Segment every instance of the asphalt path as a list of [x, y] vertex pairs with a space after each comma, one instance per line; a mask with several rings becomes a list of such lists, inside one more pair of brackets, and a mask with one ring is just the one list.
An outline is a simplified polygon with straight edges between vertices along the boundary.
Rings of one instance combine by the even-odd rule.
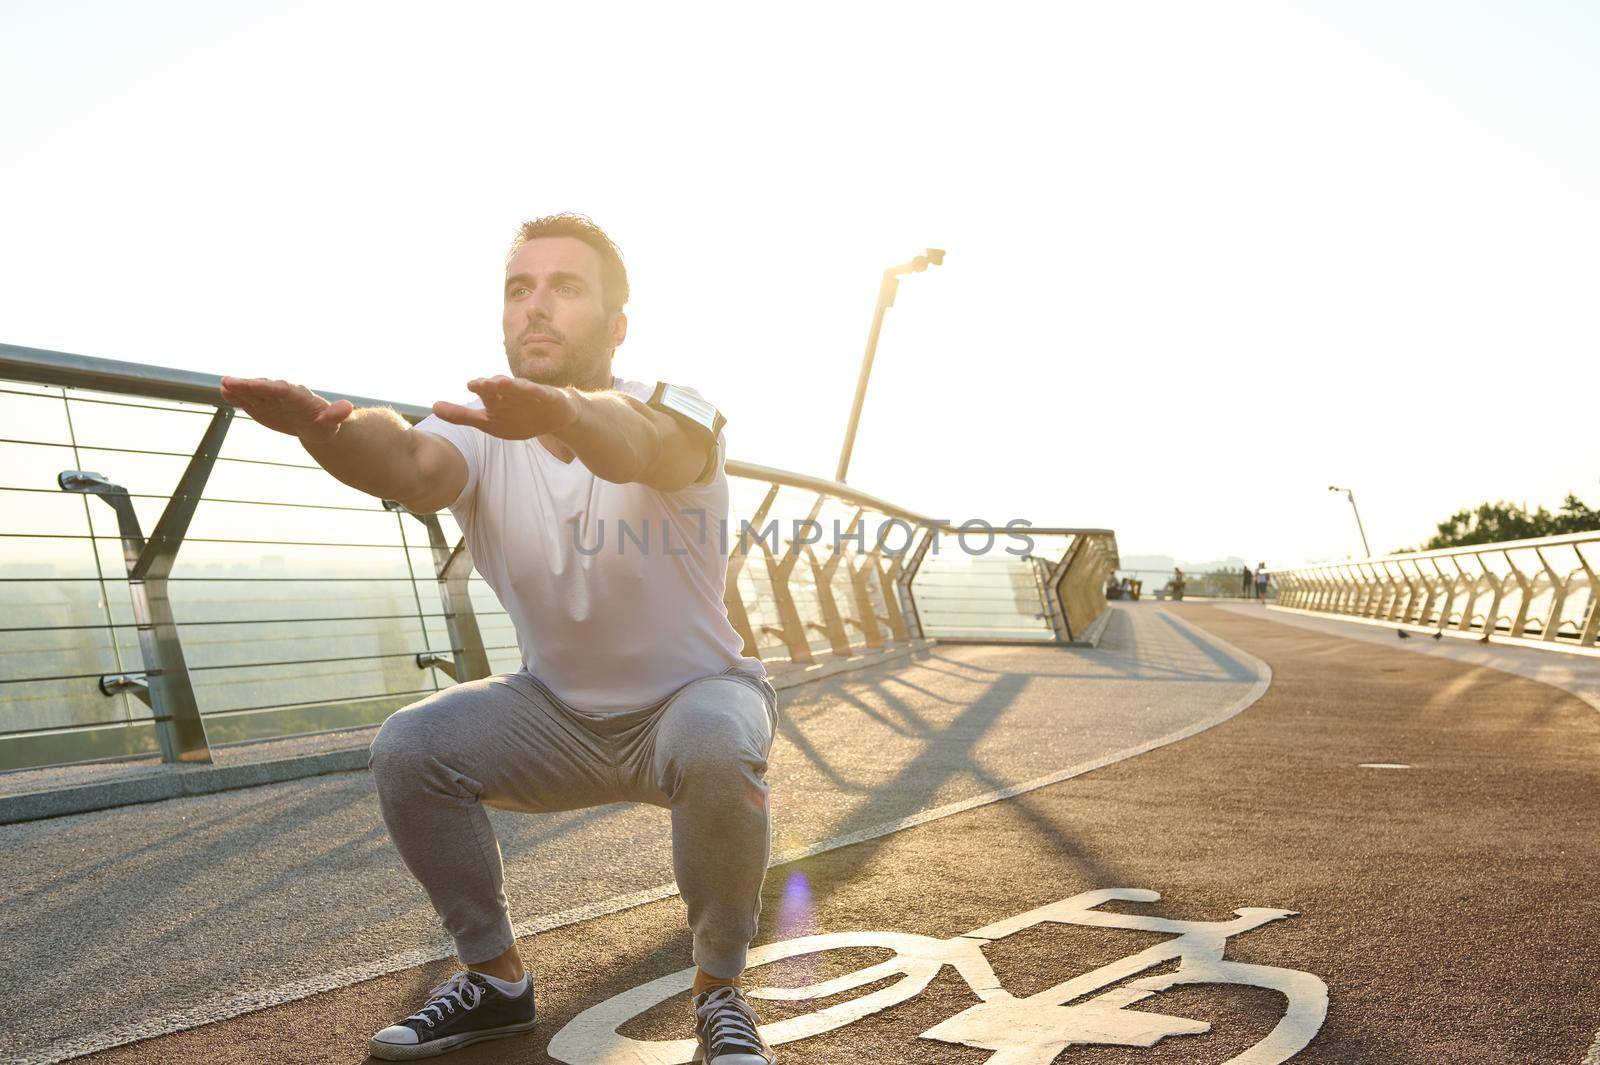
[[[0, 961], [0, 1058], [50, 1061], [187, 1028], [428, 963], [451, 953], [425, 897], [401, 866], [378, 814], [369, 775], [351, 773], [0, 828], [0, 933], [6, 946]], [[1098, 649], [945, 645], [912, 659], [843, 674], [781, 693], [782, 734], [772, 757], [775, 862], [894, 832], [1133, 754], [1224, 719], [1261, 692], [1266, 681], [1258, 665], [1155, 606], [1117, 610]], [[519, 934], [554, 928], [672, 894], [667, 812], [651, 807], [615, 805], [543, 817], [491, 811], [506, 859], [506, 888]]]
[[[1575, 1065], [1590, 1059], [1600, 1016], [1600, 907], [1591, 880], [1600, 863], [1600, 715], [1571, 693], [1506, 672], [1187, 603], [1132, 615], [1139, 624], [1185, 617], [1239, 649], [1231, 660], [1270, 666], [1272, 685], [1246, 708], [1178, 740], [1075, 776], [778, 865], [769, 874], [749, 985], [791, 991], [756, 1001], [786, 1065], [1053, 1065], [1337, 1063], [1341, 1065]], [[680, 899], [667, 898], [551, 929], [527, 943], [542, 1019], [534, 1033], [453, 1053], [452, 1065], [494, 1062], [581, 1065], [680, 1065], [688, 1060], [687, 938]], [[443, 960], [94, 1056], [95, 1065], [362, 1061], [367, 1034], [410, 1009], [452, 966]], [[966, 707], [977, 706], [1017, 659], [969, 657], [967, 648], [932, 663], [978, 682]]]
[[1396, 624], [1331, 614], [1312, 614], [1253, 603], [1216, 603], [1210, 605], [1247, 617], [1255, 617], [1334, 636], [1495, 669], [1565, 689], [1600, 711], [1600, 654], [1538, 648], [1517, 644], [1452, 637], [1435, 640], [1417, 627], [1409, 627], [1409, 638], [1401, 639]]

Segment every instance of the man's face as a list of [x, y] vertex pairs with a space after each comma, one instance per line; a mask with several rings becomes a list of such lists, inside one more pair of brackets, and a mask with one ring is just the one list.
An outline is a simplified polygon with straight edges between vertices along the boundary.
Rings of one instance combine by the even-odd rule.
[[610, 386], [610, 354], [625, 335], [626, 318], [620, 313], [608, 314], [603, 304], [599, 253], [576, 237], [539, 237], [520, 247], [508, 265], [504, 293], [503, 334], [510, 372], [515, 376], [549, 385], [600, 388]]

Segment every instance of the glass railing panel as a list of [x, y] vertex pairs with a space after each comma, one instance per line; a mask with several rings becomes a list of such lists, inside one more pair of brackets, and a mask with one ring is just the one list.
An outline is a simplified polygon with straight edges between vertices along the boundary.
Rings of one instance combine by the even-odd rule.
[[1514, 580], [1508, 580], [1493, 618], [1493, 627], [1504, 632], [1509, 632], [1520, 610], [1523, 599], [1523, 592]]
[[73, 436], [78, 446], [84, 448], [135, 448], [144, 450], [192, 453], [199, 443], [215, 411], [212, 407], [179, 406], [161, 407], [152, 406], [159, 401], [141, 401], [138, 405], [117, 401], [83, 402], [78, 392], [70, 391], [67, 405]]
[[[6, 561], [0, 561], [0, 577], [49, 577], [61, 580], [73, 580], [79, 577], [99, 577], [99, 569], [94, 566], [94, 541], [85, 536], [14, 536], [0, 531], [0, 549]], [[0, 629], [12, 624], [11, 619], [0, 618]], [[115, 574], [126, 572], [119, 560]]]
[[5, 712], [0, 721], [0, 736], [41, 730], [110, 723], [150, 718], [150, 710], [141, 703], [126, 696], [106, 696], [98, 689], [96, 678], [8, 683], [0, 686], [0, 698], [4, 699]]
[[[24, 601], [21, 606], [8, 585], [0, 581], [0, 610], [8, 624], [21, 624], [29, 617], [52, 619], [62, 617], [86, 619], [82, 627], [43, 627], [31, 630], [22, 629], [0, 632], [0, 684], [50, 677], [126, 672], [112, 632], [103, 625], [103, 614], [93, 602], [88, 607], [64, 612], [42, 611]], [[0, 705], [6, 698], [0, 688]], [[6, 727], [0, 716], [0, 728]]]
[[1543, 635], [1546, 622], [1555, 600], [1555, 590], [1546, 577], [1541, 576], [1530, 597], [1524, 628], [1524, 634], [1535, 636]]
[[883, 564], [881, 560], [877, 565], [867, 564], [865, 576], [870, 607], [878, 621], [882, 638], [886, 641], [894, 640], [895, 635], [889, 626], [888, 617], [889, 612], [885, 599], [885, 579], [879, 566]]
[[736, 521], [739, 517], [751, 517], [758, 508], [770, 489], [770, 482], [741, 477], [728, 477], [730, 517]]
[[0, 489], [0, 514], [4, 514], [4, 530], [9, 535], [50, 537], [61, 536], [83, 536], [88, 528], [82, 500], [60, 493], [53, 493], [7, 489]]
[[1511, 573], [1512, 565], [1505, 552], [1497, 550], [1483, 552], [1474, 556], [1482, 569], [1498, 577], [1503, 577]]
[[788, 581], [788, 588], [804, 628], [806, 643], [814, 654], [824, 654], [830, 652], [831, 646], [828, 638], [817, 588], [817, 578], [809, 557], [803, 551]]
[[[925, 634], [930, 637], [1019, 639], [1049, 641], [1055, 636], [1041, 596], [1039, 566], [1033, 562], [1007, 554], [999, 547], [980, 554], [968, 554], [979, 549], [988, 539], [976, 533], [966, 537], [966, 547], [956, 533], [941, 533], [930, 548], [914, 581], [913, 592]], [[1021, 551], [1021, 544], [1010, 545]]]
[[834, 570], [830, 586], [847, 637], [852, 645], [858, 644], [865, 639], [867, 630], [860, 606], [857, 600], [852, 572], [853, 567], [859, 563], [857, 556], [848, 548], [842, 548], [844, 556]]
[[765, 559], [752, 556], [738, 575], [737, 586], [746, 609], [759, 654], [763, 659], [787, 657], [787, 646], [781, 633], [782, 620], [777, 608]]
[[310, 467], [311, 471], [343, 490], [355, 492], [333, 478], [319, 467], [299, 441], [261, 425], [237, 410], [220, 452], [222, 458]]
[[[185, 541], [177, 555], [173, 576], [281, 576], [292, 574], [308, 579], [336, 576], [408, 578], [411, 572], [397, 541], [392, 548], [345, 544], [292, 544], [263, 541]], [[103, 538], [95, 541], [106, 575], [126, 575], [120, 539]]]
[[[41, 492], [66, 494], [60, 490], [57, 475], [62, 471], [77, 468], [73, 448], [62, 444], [0, 442], [0, 487], [11, 489], [33, 489]], [[5, 531], [10, 531], [8, 522]]]
[[257, 665], [217, 669], [191, 668], [191, 677], [198, 703], [203, 714], [304, 703], [333, 702], [407, 693], [419, 698], [433, 689], [430, 679], [417, 667], [413, 657], [422, 645], [414, 618], [409, 635], [399, 623], [389, 629], [386, 638], [379, 638], [379, 656], [340, 662], [311, 662], [293, 666]]
[[236, 712], [208, 714], [205, 720], [208, 741], [212, 746], [378, 725], [395, 711], [432, 693], [434, 689], [429, 687], [420, 690], [345, 699], [320, 699], [307, 703], [272, 706]]
[[1588, 571], [1600, 575], [1600, 535], [1594, 540], [1575, 543], [1573, 546], [1574, 552], [1580, 559], [1580, 568], [1586, 565]]
[[1577, 637], [1581, 635], [1590, 612], [1595, 601], [1592, 590], [1586, 578], [1581, 575], [1567, 582], [1568, 591], [1556, 629], [1558, 637]]
[[57, 389], [30, 394], [19, 393], [16, 385], [8, 382], [0, 386], [0, 437], [43, 442], [70, 443], [71, 437], [67, 421], [65, 404]]

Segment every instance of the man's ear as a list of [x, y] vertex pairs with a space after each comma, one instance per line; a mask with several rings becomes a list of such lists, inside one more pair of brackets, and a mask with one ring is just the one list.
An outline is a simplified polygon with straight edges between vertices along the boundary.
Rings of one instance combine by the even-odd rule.
[[627, 331], [627, 315], [623, 312], [619, 311], [614, 319], [611, 330], [610, 339], [611, 346], [614, 348], [621, 345], [625, 339]]

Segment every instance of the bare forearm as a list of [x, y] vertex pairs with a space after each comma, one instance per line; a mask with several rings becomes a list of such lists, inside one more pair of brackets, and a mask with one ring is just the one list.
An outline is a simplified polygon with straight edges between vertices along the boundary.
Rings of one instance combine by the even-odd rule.
[[328, 441], [316, 442], [301, 438], [302, 445], [319, 464], [341, 482], [378, 498], [406, 500], [416, 493], [416, 468], [412, 458], [407, 423], [398, 413], [386, 407], [359, 408], [339, 425], [337, 433]]
[[575, 418], [554, 435], [571, 449], [596, 476], [618, 483], [638, 482], [655, 464], [661, 454], [662, 443], [657, 427], [646, 410], [636, 399], [619, 392], [579, 392], [572, 390], [577, 400]]

